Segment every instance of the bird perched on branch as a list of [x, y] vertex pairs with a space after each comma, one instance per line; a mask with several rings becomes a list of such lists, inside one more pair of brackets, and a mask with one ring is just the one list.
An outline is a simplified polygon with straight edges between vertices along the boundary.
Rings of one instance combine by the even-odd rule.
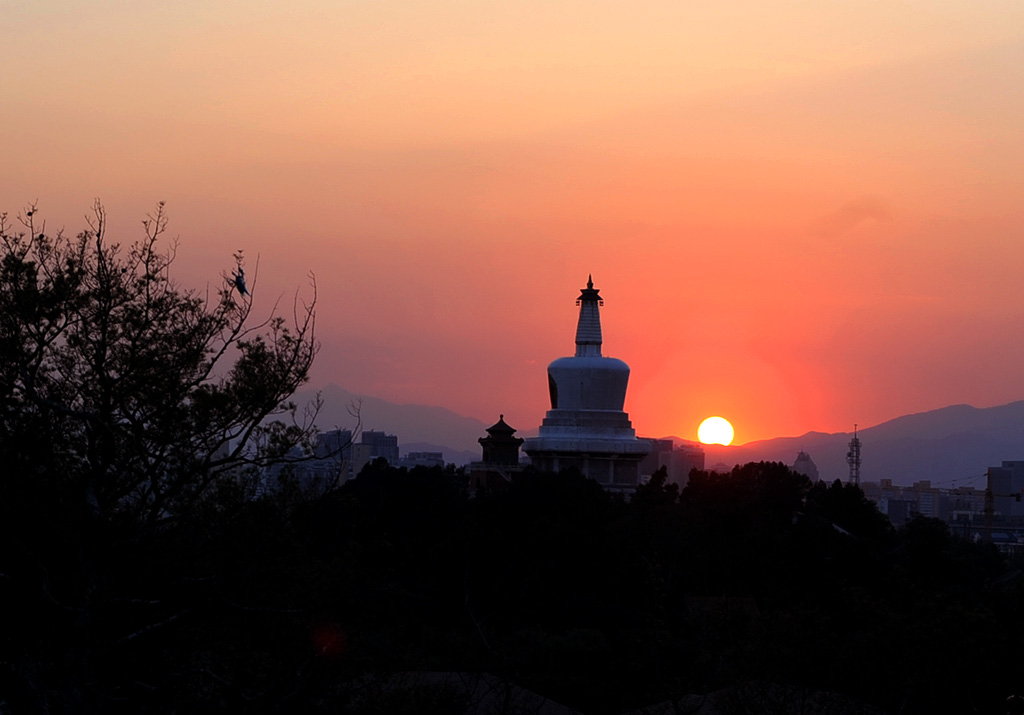
[[248, 295], [249, 293], [246, 285], [244, 271], [244, 270], [240, 264], [237, 270], [238, 271], [232, 274], [234, 285], [241, 295]]

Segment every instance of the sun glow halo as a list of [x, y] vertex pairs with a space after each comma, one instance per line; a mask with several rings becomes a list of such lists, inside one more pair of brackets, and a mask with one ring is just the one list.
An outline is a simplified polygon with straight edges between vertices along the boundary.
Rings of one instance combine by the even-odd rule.
[[731, 424], [724, 418], [717, 416], [712, 416], [703, 421], [698, 430], [698, 437], [700, 442], [704, 444], [715, 444], [730, 445], [734, 436], [734, 430]]

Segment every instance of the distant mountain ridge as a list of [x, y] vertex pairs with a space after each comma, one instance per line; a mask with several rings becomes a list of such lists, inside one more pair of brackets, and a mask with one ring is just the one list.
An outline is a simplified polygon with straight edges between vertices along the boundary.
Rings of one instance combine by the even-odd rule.
[[[1024, 459], [1024, 400], [986, 409], [963, 404], [903, 416], [857, 431], [862, 443], [862, 482], [888, 478], [901, 485], [927, 479], [940, 486], [980, 484], [987, 467], [1000, 465], [1003, 460]], [[355, 418], [347, 412], [350, 405], [360, 402], [363, 428], [397, 434], [402, 455], [410, 451], [441, 451], [447, 461], [462, 465], [482, 456], [478, 438], [485, 436], [488, 424], [441, 407], [411, 404], [398, 404], [370, 396], [360, 396], [332, 383], [319, 390], [325, 403], [317, 422], [321, 430], [355, 427]], [[778, 461], [792, 465], [799, 451], [807, 452], [818, 468], [822, 480], [847, 479], [849, 472], [846, 456], [852, 433], [830, 434], [812, 431], [798, 437], [784, 437], [733, 446], [705, 445], [706, 464], [741, 464], [753, 461]], [[312, 400], [316, 390], [302, 390], [294, 396], [299, 404]]]
[[[477, 419], [463, 416], [443, 407], [409, 404], [397, 404], [375, 397], [358, 395], [332, 383], [318, 390], [324, 403], [316, 422], [321, 432], [336, 428], [353, 429], [357, 419], [349, 412], [351, 406], [359, 405], [362, 429], [383, 431], [398, 436], [400, 453], [404, 455], [409, 451], [441, 451], [447, 461], [462, 465], [481, 456], [481, 447], [476, 440], [486, 435], [487, 424]], [[315, 397], [317, 389], [304, 389], [295, 394], [294, 401], [300, 405], [310, 402]]]
[[[1024, 459], [1024, 400], [989, 408], [978, 408], [962, 404], [896, 418], [857, 432], [862, 444], [861, 481], [875, 481], [888, 478], [899, 485], [921, 480], [930, 480], [937, 486], [984, 484], [981, 478], [989, 466], [999, 466], [1003, 460]], [[852, 433], [827, 434], [818, 432], [809, 432], [803, 436], [771, 439], [733, 447], [705, 445], [706, 463], [740, 464], [752, 461], [779, 461], [792, 465], [799, 451], [807, 452], [818, 468], [820, 477], [829, 481], [848, 478], [849, 468], [846, 457]]]

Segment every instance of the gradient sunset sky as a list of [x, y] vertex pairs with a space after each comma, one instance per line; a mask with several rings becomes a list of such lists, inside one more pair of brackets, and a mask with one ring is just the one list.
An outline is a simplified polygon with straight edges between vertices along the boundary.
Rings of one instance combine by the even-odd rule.
[[48, 229], [80, 230], [94, 198], [100, 198], [122, 243], [140, 236], [140, 219], [163, 199], [180, 242], [175, 274], [186, 287], [215, 285], [241, 248], [252, 276], [258, 255], [257, 312], [267, 313], [280, 296], [285, 307], [313, 270], [319, 287], [318, 327], [323, 346], [311, 380], [398, 402], [438, 404], [492, 424], [500, 413], [523, 433], [535, 430], [548, 406], [546, 364], [573, 351], [577, 293], [591, 272], [603, 298], [604, 351], [633, 367], [626, 407], [640, 435], [694, 438], [701, 419], [717, 413], [734, 423], [737, 443], [816, 430], [833, 433], [955, 403], [991, 406], [1024, 398], [1024, 3], [1019, 0], [868, 2], [529, 1], [227, 2], [1, 2], [0, 210], [13, 215], [35, 200]]

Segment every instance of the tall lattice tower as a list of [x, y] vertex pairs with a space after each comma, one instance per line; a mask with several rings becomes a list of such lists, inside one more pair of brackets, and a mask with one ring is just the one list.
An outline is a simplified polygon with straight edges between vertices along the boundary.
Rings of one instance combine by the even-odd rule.
[[849, 443], [849, 450], [847, 454], [847, 461], [850, 469], [848, 482], [855, 485], [859, 486], [860, 478], [861, 454], [861, 442], [857, 436], [857, 425], [855, 424], [854, 436]]

